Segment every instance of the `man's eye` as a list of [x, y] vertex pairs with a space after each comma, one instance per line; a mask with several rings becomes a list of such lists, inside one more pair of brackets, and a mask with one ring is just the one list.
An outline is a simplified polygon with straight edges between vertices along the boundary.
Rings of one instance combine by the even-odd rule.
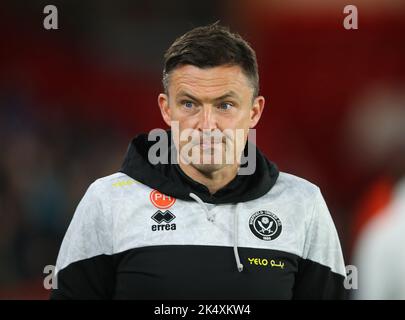
[[193, 102], [189, 101], [184, 101], [183, 104], [186, 108], [190, 109], [194, 106]]
[[219, 109], [226, 111], [226, 110], [230, 110], [233, 106], [231, 103], [225, 102], [226, 103], [222, 103], [219, 105]]

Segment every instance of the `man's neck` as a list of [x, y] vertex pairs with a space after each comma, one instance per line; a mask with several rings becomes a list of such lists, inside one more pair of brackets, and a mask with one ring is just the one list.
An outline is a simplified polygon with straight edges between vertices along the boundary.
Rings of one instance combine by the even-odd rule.
[[219, 170], [208, 173], [204, 173], [199, 170], [191, 165], [187, 165], [180, 161], [179, 160], [179, 165], [183, 172], [193, 180], [206, 186], [212, 195], [225, 186], [234, 179], [237, 174], [238, 170], [238, 165], [233, 165], [225, 166]]

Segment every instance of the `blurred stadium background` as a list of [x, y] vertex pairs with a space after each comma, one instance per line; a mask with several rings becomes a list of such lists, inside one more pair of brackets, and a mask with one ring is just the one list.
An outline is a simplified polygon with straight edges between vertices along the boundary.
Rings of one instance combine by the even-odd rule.
[[[161, 90], [162, 54], [175, 38], [193, 27], [219, 21], [246, 38], [257, 51], [261, 81], [261, 92], [267, 99], [266, 109], [258, 129], [258, 145], [282, 170], [304, 177], [321, 187], [341, 237], [346, 263], [351, 264], [354, 244], [368, 220], [389, 202], [392, 191], [405, 171], [405, 2], [392, 0], [334, 1], [207, 0], [203, 1], [139, 1], [53, 0], [49, 1], [2, 1], [0, 8], [0, 35], [2, 43], [0, 53], [0, 299], [46, 299], [49, 293], [42, 286], [44, 265], [54, 265], [63, 235], [79, 201], [90, 183], [99, 177], [113, 173], [119, 168], [130, 139], [137, 133], [164, 126], [158, 111], [156, 99]], [[343, 26], [343, 7], [347, 4], [355, 4], [359, 11], [359, 30], [345, 30]], [[43, 29], [43, 7], [48, 4], [56, 5], [59, 13], [59, 30]]]

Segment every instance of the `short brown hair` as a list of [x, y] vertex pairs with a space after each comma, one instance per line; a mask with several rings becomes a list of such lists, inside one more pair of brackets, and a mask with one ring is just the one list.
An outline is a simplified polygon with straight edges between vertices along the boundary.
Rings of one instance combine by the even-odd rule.
[[239, 34], [231, 33], [228, 28], [220, 25], [217, 21], [216, 23], [205, 26], [195, 28], [176, 39], [166, 52], [164, 56], [163, 85], [165, 92], [168, 93], [168, 82], [170, 72], [179, 66], [186, 65], [192, 65], [201, 68], [207, 68], [224, 65], [237, 65], [241, 67], [244, 73], [250, 81], [254, 90], [253, 97], [257, 97], [259, 90], [259, 81], [258, 68], [255, 51], [251, 47]]

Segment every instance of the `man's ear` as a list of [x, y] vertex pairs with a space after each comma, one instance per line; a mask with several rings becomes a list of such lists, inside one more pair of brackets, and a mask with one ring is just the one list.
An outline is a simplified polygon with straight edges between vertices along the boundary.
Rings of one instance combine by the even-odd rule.
[[265, 103], [265, 99], [263, 96], [259, 96], [254, 99], [253, 105], [250, 112], [250, 128], [254, 128], [257, 124], [259, 121], [263, 111]]
[[164, 121], [170, 128], [171, 124], [171, 110], [169, 106], [169, 99], [167, 94], [160, 93], [158, 97], [158, 104]]

